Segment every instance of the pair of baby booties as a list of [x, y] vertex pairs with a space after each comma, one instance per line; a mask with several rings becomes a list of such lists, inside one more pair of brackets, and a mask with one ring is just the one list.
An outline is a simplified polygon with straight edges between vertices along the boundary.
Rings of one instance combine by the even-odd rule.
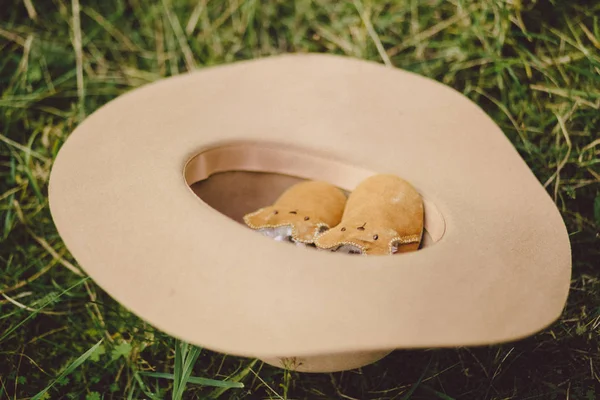
[[244, 221], [247, 226], [278, 241], [288, 241], [301, 245], [315, 246], [319, 249], [352, 254], [373, 255], [386, 255], [414, 251], [419, 248], [422, 239], [424, 214], [422, 198], [416, 190], [406, 181], [394, 175], [386, 174], [378, 174], [370, 177], [361, 182], [348, 197], [338, 188], [326, 182], [316, 181], [306, 181], [292, 186], [281, 195], [272, 206], [265, 207], [244, 216]]

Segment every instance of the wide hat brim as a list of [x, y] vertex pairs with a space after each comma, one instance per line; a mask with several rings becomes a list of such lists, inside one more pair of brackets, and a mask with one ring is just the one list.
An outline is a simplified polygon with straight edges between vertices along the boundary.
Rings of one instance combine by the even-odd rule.
[[[298, 356], [404, 348], [482, 345], [518, 339], [543, 329], [559, 316], [567, 298], [572, 260], [567, 232], [556, 206], [496, 124], [478, 106], [451, 88], [412, 73], [346, 57], [300, 54], [279, 56], [215, 67], [159, 81], [123, 95], [89, 116], [73, 133], [61, 149], [52, 170], [49, 193], [52, 216], [60, 234], [73, 256], [96, 283], [125, 307], [154, 326], [174, 336], [209, 349], [242, 356]], [[188, 184], [228, 169], [275, 172], [307, 178], [323, 178], [349, 191], [370, 173], [393, 173], [409, 181], [423, 196], [435, 243], [417, 252], [393, 256], [351, 256], [300, 248], [269, 240], [225, 216], [194, 195]]]

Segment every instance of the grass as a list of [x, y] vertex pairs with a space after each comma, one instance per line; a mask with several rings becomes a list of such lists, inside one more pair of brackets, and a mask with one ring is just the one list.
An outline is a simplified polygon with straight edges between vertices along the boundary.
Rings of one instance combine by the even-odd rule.
[[[177, 398], [233, 398], [482, 399], [562, 399], [591, 400], [600, 397], [600, 278], [600, 20], [600, 3], [575, 1], [487, 0], [359, 0], [342, 2], [324, 0], [270, 1], [247, 0], [181, 1], [117, 0], [113, 1], [45, 0], [6, 1], [0, 8], [0, 376], [0, 399], [25, 399], [47, 390], [40, 398], [106, 399]], [[374, 365], [343, 373], [310, 375], [285, 372], [257, 362], [187, 347], [130, 314], [83, 275], [57, 235], [48, 210], [47, 181], [53, 159], [73, 128], [92, 111], [132, 88], [198, 68], [279, 53], [308, 51], [333, 53], [378, 61], [425, 75], [455, 88], [479, 104], [500, 126], [555, 201], [570, 231], [574, 266], [569, 301], [560, 320], [533, 337], [518, 342], [488, 347], [396, 352]], [[210, 379], [244, 387], [215, 387]]]

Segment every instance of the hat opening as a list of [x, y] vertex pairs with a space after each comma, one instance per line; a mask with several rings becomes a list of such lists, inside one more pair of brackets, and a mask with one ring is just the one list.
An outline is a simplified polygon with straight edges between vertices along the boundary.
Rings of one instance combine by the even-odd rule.
[[[377, 173], [350, 164], [304, 150], [263, 143], [235, 143], [212, 147], [200, 152], [187, 161], [183, 171], [186, 182], [194, 194], [206, 204], [226, 216], [245, 226], [244, 215], [273, 204], [286, 189], [298, 183], [308, 180], [326, 181], [342, 190], [347, 195], [362, 180]], [[425, 213], [424, 228], [420, 249], [433, 245], [443, 237], [446, 227], [444, 218], [435, 204], [424, 197], [424, 209]], [[267, 229], [262, 229], [258, 232], [277, 241], [290, 242], [300, 247], [314, 248], [314, 245], [298, 242], [291, 239], [291, 227], [284, 226]], [[332, 250], [343, 254], [360, 255], [362, 252], [359, 246], [347, 245], [339, 246]]]

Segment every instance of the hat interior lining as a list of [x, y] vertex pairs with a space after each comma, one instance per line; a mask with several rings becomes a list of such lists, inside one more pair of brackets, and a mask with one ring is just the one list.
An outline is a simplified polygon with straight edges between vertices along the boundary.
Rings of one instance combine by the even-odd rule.
[[[200, 152], [191, 158], [185, 165], [183, 173], [187, 184], [196, 196], [209, 206], [243, 225], [243, 215], [272, 204], [289, 187], [302, 181], [314, 179], [327, 181], [339, 188], [347, 194], [362, 180], [376, 173], [335, 159], [329, 156], [320, 155], [310, 151], [290, 148], [268, 143], [234, 143], [212, 147]], [[442, 239], [446, 229], [445, 220], [438, 207], [424, 196], [425, 221], [421, 249], [430, 246]], [[349, 253], [353, 249], [339, 249]]]

